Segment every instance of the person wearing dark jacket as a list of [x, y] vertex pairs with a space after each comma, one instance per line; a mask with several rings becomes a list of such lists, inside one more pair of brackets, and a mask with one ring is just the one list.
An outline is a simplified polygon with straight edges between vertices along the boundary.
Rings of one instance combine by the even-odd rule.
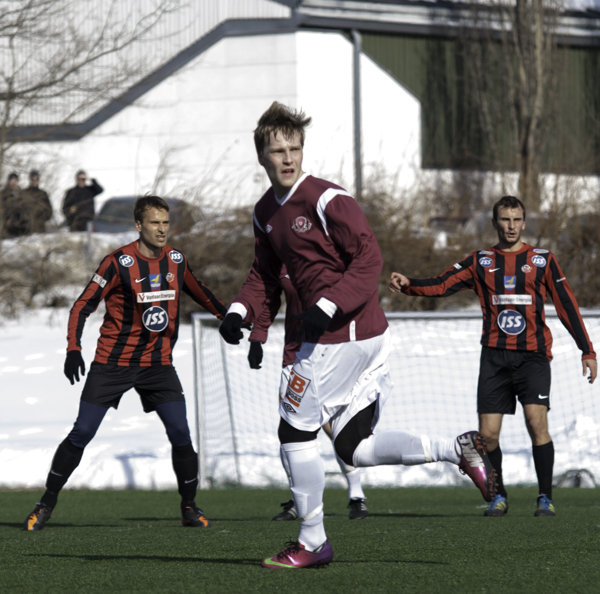
[[7, 181], [0, 195], [0, 199], [2, 203], [3, 233], [3, 238], [13, 238], [22, 236], [27, 234], [27, 227], [26, 214], [23, 208], [21, 192], [19, 185], [19, 175], [14, 172], [9, 174]]
[[87, 223], [93, 219], [95, 211], [94, 204], [94, 197], [104, 191], [103, 189], [93, 177], [90, 185], [86, 185], [87, 177], [85, 171], [79, 170], [76, 175], [76, 179], [77, 185], [66, 192], [65, 197], [63, 201], [62, 210], [71, 231], [85, 231], [87, 227]]
[[48, 193], [39, 187], [40, 174], [37, 169], [32, 169], [29, 175], [30, 183], [28, 187], [21, 191], [21, 195], [24, 207], [28, 213], [29, 233], [41, 233], [45, 232], [45, 222], [51, 218], [53, 212]]

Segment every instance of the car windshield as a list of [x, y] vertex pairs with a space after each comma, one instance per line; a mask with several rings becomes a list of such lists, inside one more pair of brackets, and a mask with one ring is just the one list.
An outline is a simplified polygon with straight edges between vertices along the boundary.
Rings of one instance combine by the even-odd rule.
[[98, 217], [104, 220], [111, 220], [134, 224], [133, 215], [134, 201], [122, 201], [110, 200], [105, 203]]

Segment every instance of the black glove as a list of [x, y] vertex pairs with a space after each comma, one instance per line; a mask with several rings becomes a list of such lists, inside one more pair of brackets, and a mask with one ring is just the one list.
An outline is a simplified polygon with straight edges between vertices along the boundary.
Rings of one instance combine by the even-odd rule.
[[242, 318], [240, 314], [235, 313], [231, 313], [226, 315], [219, 328], [219, 332], [223, 338], [228, 344], [237, 345], [243, 337], [243, 333], [241, 332]]
[[81, 371], [81, 376], [85, 376], [85, 363], [80, 351], [77, 350], [67, 351], [67, 354], [64, 366], [64, 373], [65, 375], [72, 385], [74, 385], [75, 381], [79, 382], [80, 380], [79, 372]]
[[299, 343], [303, 342], [303, 337], [305, 342], [316, 343], [328, 328], [332, 318], [328, 315], [317, 305], [314, 305], [307, 310], [299, 314], [293, 314], [294, 318], [302, 322], [297, 335], [296, 341]]
[[250, 341], [250, 346], [248, 354], [248, 358], [249, 364], [251, 369], [260, 369], [263, 356], [263, 351], [261, 342], [257, 341]]

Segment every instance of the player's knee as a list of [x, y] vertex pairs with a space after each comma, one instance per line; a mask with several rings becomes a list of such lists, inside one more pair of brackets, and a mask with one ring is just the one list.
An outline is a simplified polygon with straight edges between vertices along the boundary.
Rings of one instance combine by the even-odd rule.
[[68, 440], [76, 447], [80, 448], [84, 448], [89, 444], [96, 434], [98, 427], [95, 423], [87, 423], [84, 421], [78, 420], [68, 436]]
[[334, 447], [337, 454], [344, 463], [350, 466], [354, 466], [353, 461], [353, 456], [356, 449], [362, 440], [358, 434], [352, 434], [342, 431], [334, 441]]
[[336, 437], [334, 441], [334, 447], [338, 456], [348, 465], [353, 466], [353, 456], [356, 449], [362, 440], [370, 436], [372, 433], [371, 427], [376, 408], [377, 402], [373, 402], [367, 407], [356, 414], [344, 427]]
[[173, 447], [182, 447], [191, 442], [191, 438], [189, 428], [186, 422], [185, 424], [174, 426], [170, 426], [167, 430], [167, 435], [170, 442]]
[[318, 430], [314, 431], [304, 431], [297, 429], [288, 423], [284, 419], [280, 419], [280, 423], [278, 431], [278, 436], [281, 444], [292, 443], [297, 443], [311, 441], [317, 438]]

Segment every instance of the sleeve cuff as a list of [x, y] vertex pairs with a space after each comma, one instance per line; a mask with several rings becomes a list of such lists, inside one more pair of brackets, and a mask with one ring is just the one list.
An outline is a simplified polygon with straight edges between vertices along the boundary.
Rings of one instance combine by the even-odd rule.
[[246, 307], [242, 304], [238, 302], [233, 302], [230, 306], [227, 312], [227, 314], [234, 313], [241, 315], [243, 321], [246, 318], [248, 311]]
[[329, 317], [333, 318], [338, 308], [336, 304], [324, 297], [319, 299], [316, 305], [324, 311]]

